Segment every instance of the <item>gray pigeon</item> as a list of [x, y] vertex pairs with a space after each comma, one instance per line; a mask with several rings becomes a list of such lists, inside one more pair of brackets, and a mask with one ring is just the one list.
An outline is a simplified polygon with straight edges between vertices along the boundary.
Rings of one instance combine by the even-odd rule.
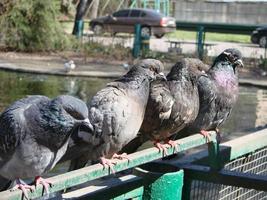
[[121, 148], [134, 138], [135, 138], [141, 126], [143, 120], [149, 94], [149, 88], [150, 82], [158, 77], [165, 76], [161, 72], [163, 69], [163, 64], [159, 61], [152, 59], [145, 59], [134, 65], [126, 75], [115, 81], [110, 83], [103, 89], [98, 92], [92, 99], [89, 105], [89, 120], [93, 126], [94, 132], [84, 135], [82, 131], [79, 132], [79, 136], [89, 143], [93, 148], [90, 154], [90, 160], [100, 160], [104, 166], [109, 166], [111, 170], [113, 170], [112, 165], [114, 161], [109, 159], [116, 158], [122, 159], [127, 158], [125, 154], [117, 155]]
[[41, 178], [40, 175], [52, 169], [66, 151], [70, 135], [81, 126], [85, 126], [91, 129], [92, 127], [88, 119], [88, 110], [86, 104], [82, 101], [71, 96], [63, 95], [51, 100], [44, 96], [38, 96], [36, 95], [21, 99], [15, 102], [0, 115], [0, 175], [9, 180], [16, 180], [17, 185], [14, 187], [21, 189], [27, 198], [27, 193], [26, 189], [33, 189], [33, 186], [29, 186], [21, 182], [20, 179], [26, 179], [35, 177], [36, 184], [42, 184], [48, 193], [48, 187], [51, 183]]
[[195, 133], [199, 132], [205, 136], [209, 138], [209, 137], [206, 131], [215, 130], [217, 131], [219, 126], [223, 124], [230, 114], [233, 107], [237, 100], [239, 91], [238, 84], [238, 67], [243, 67], [242, 57], [240, 51], [236, 49], [226, 49], [216, 58], [213, 64], [206, 74], [201, 76], [198, 80], [198, 86], [200, 103], [200, 107], [198, 115], [195, 121], [188, 126], [180, 132], [177, 136], [182, 137]]
[[[194, 79], [206, 73], [210, 67], [209, 65], [205, 64], [200, 60], [196, 58], [183, 58], [177, 62], [177, 66], [180, 62], [180, 66], [182, 64], [184, 65], [189, 69], [190, 75]], [[151, 136], [149, 139], [148, 135], [143, 134], [139, 133], [138, 136], [131, 141], [121, 150], [122, 152], [131, 153], [136, 152], [137, 149], [144, 143], [151, 139]], [[175, 139], [174, 136], [173, 139]], [[144, 127], [144, 124], [143, 125]]]
[[175, 64], [167, 76], [167, 80], [157, 80], [152, 82], [150, 88], [150, 94], [145, 114], [145, 117], [141, 127], [140, 132], [154, 141], [156, 146], [160, 149], [166, 151], [166, 145], [163, 145], [159, 142], [164, 141], [174, 147], [176, 147], [175, 143], [169, 140], [168, 138], [182, 129], [188, 124], [193, 122], [197, 116], [199, 108], [199, 97], [197, 87], [197, 77], [192, 72], [185, 59], [183, 59]]

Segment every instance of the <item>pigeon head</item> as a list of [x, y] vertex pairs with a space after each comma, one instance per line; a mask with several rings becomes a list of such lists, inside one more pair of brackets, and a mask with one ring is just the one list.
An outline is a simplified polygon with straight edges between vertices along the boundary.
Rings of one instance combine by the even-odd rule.
[[244, 65], [242, 61], [242, 56], [240, 51], [236, 49], [232, 48], [231, 48], [223, 51], [215, 60], [213, 66], [214, 66], [219, 62], [228, 62], [233, 68], [235, 72], [236, 67], [243, 67]]
[[77, 125], [80, 125], [88, 129], [92, 130], [92, 126], [88, 118], [88, 109], [86, 104], [81, 100], [77, 98], [67, 95], [62, 95], [55, 98], [55, 101], [62, 105], [63, 109], [77, 122]]
[[182, 60], [177, 62], [171, 69], [168, 75], [167, 74], [167, 79], [170, 80], [177, 80], [182, 78], [183, 77], [189, 77], [188, 70], [188, 66], [187, 66], [185, 61], [183, 58]]
[[148, 77], [153, 80], [158, 79], [166, 79], [166, 78], [163, 72], [164, 68], [164, 65], [159, 60], [153, 59], [143, 59], [134, 66], [134, 67], [138, 67], [141, 68]]
[[56, 101], [62, 105], [66, 112], [74, 118], [79, 120], [83, 120], [87, 118], [88, 118], [88, 109], [85, 103], [81, 100], [71, 96], [67, 95], [62, 95], [55, 98], [55, 102]]

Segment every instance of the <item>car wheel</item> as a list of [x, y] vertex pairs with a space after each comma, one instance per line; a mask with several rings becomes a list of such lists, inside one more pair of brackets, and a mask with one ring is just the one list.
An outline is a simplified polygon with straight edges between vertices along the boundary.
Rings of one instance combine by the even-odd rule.
[[96, 24], [94, 25], [92, 31], [93, 29], [94, 34], [99, 35], [101, 35], [103, 32], [103, 26], [99, 24]]
[[259, 40], [259, 46], [262, 47], [267, 47], [267, 36], [262, 36]]
[[144, 37], [150, 37], [151, 33], [150, 28], [146, 26], [144, 27], [142, 27], [141, 30], [141, 36]]
[[155, 37], [157, 38], [161, 38], [166, 34], [163, 33], [161, 34], [155, 34]]

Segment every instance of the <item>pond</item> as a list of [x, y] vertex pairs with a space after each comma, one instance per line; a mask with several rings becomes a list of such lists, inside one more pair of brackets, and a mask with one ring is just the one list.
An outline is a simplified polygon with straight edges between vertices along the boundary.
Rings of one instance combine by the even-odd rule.
[[[56, 76], [10, 72], [0, 71], [0, 113], [6, 107], [16, 100], [24, 97], [27, 95], [44, 95], [52, 98], [61, 94], [66, 94], [75, 96], [87, 102], [88, 102], [95, 93], [106, 85], [112, 79], [89, 78]], [[239, 99], [235, 107], [232, 112], [231, 116], [223, 127], [223, 131], [231, 134], [256, 127], [267, 123], [267, 105], [267, 90], [254, 87], [245, 87], [241, 86], [240, 89]]]
[[[55, 76], [8, 72], [4, 71], [0, 71], [0, 113], [6, 107], [16, 100], [24, 97], [27, 95], [45, 95], [49, 97], [54, 97], [61, 94], [67, 94], [75, 96], [87, 102], [88, 102], [95, 93], [106, 85], [111, 79], [88, 78]], [[244, 130], [252, 129], [257, 126], [262, 126], [267, 124], [267, 90], [261, 89], [254, 87], [246, 87], [240, 86], [240, 93], [238, 102], [232, 112], [230, 119], [228, 119], [222, 130], [224, 134], [223, 136], [225, 140], [229, 140], [244, 134]]]

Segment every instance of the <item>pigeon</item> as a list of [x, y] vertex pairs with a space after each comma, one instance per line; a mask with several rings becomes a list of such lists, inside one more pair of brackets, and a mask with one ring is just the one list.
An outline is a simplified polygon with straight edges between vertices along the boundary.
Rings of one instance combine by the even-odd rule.
[[12, 189], [21, 189], [27, 198], [27, 189], [33, 190], [35, 188], [24, 183], [20, 179], [35, 178], [36, 185], [40, 184], [44, 186], [45, 191], [48, 193], [48, 189], [52, 183], [42, 178], [41, 175], [53, 168], [66, 151], [70, 135], [81, 126], [86, 127], [91, 130], [92, 128], [88, 118], [88, 108], [84, 102], [74, 97], [65, 95], [58, 96], [52, 100], [45, 96], [33, 95], [19, 100], [15, 102], [0, 115], [0, 175], [9, 180], [14, 180], [18, 184]]
[[[205, 64], [200, 60], [196, 58], [184, 58], [180, 60], [179, 60], [176, 65], [185, 65], [188, 69], [188, 73], [192, 76], [193, 80], [198, 79], [198, 77], [206, 73], [210, 67], [209, 65]], [[148, 134], [145, 134], [139, 133], [136, 138], [135, 138], [131, 141], [125, 146], [123, 148], [121, 151], [129, 154], [137, 151], [138, 148], [143, 144], [151, 139], [151, 136], [149, 139]], [[175, 137], [173, 136], [169, 139], [173, 139], [174, 141]], [[142, 126], [143, 126], [144, 129], [144, 125], [145, 121]], [[199, 102], [198, 100], [195, 101]], [[166, 139], [167, 141], [169, 140], [167, 139]]]
[[145, 117], [140, 130], [141, 133], [149, 138], [154, 141], [155, 146], [166, 153], [166, 145], [163, 145], [159, 142], [163, 141], [172, 147], [176, 147], [176, 143], [168, 138], [183, 129], [187, 125], [195, 120], [197, 116], [199, 108], [199, 96], [197, 86], [197, 77], [192, 72], [185, 59], [183, 59], [175, 64], [171, 69], [167, 76], [167, 80], [156, 80], [151, 83], [150, 89], [150, 93], [145, 113]]
[[199, 75], [204, 74], [209, 70], [210, 66], [204, 63], [199, 59], [195, 58], [183, 58], [183, 59], [185, 63], [190, 69], [191, 73], [192, 73], [196, 76], [201, 76]]
[[129, 69], [129, 64], [127, 63], [123, 63], [122, 66], [127, 72]]
[[240, 51], [236, 49], [231, 48], [223, 51], [214, 61], [210, 69], [206, 73], [199, 77], [198, 82], [198, 86], [200, 106], [199, 111], [197, 118], [180, 132], [176, 135], [179, 137], [184, 137], [190, 135], [190, 134], [199, 132], [210, 140], [207, 131], [215, 130], [218, 134], [219, 132], [218, 127], [222, 125], [229, 116], [233, 107], [237, 100], [239, 91], [238, 84], [238, 68], [244, 66], [242, 60], [242, 56]]
[[115, 163], [114, 159], [127, 159], [127, 155], [123, 154], [119, 155], [117, 154], [123, 146], [127, 144], [131, 140], [136, 137], [143, 121], [149, 93], [150, 82], [155, 79], [165, 77], [162, 72], [163, 68], [163, 64], [159, 61], [154, 59], [145, 59], [134, 65], [133, 65], [127, 73], [117, 80], [108, 84], [93, 97], [89, 104], [89, 119], [94, 131], [90, 134], [83, 134], [83, 130], [78, 133], [79, 137], [88, 142], [92, 148], [90, 155], [90, 160], [95, 161], [100, 160], [100, 162], [104, 167], [108, 166], [114, 173], [113, 167]]
[[71, 60], [65, 63], [64, 64], [64, 69], [66, 72], [70, 72], [70, 71], [75, 69], [76, 67], [76, 66], [73, 60]]

